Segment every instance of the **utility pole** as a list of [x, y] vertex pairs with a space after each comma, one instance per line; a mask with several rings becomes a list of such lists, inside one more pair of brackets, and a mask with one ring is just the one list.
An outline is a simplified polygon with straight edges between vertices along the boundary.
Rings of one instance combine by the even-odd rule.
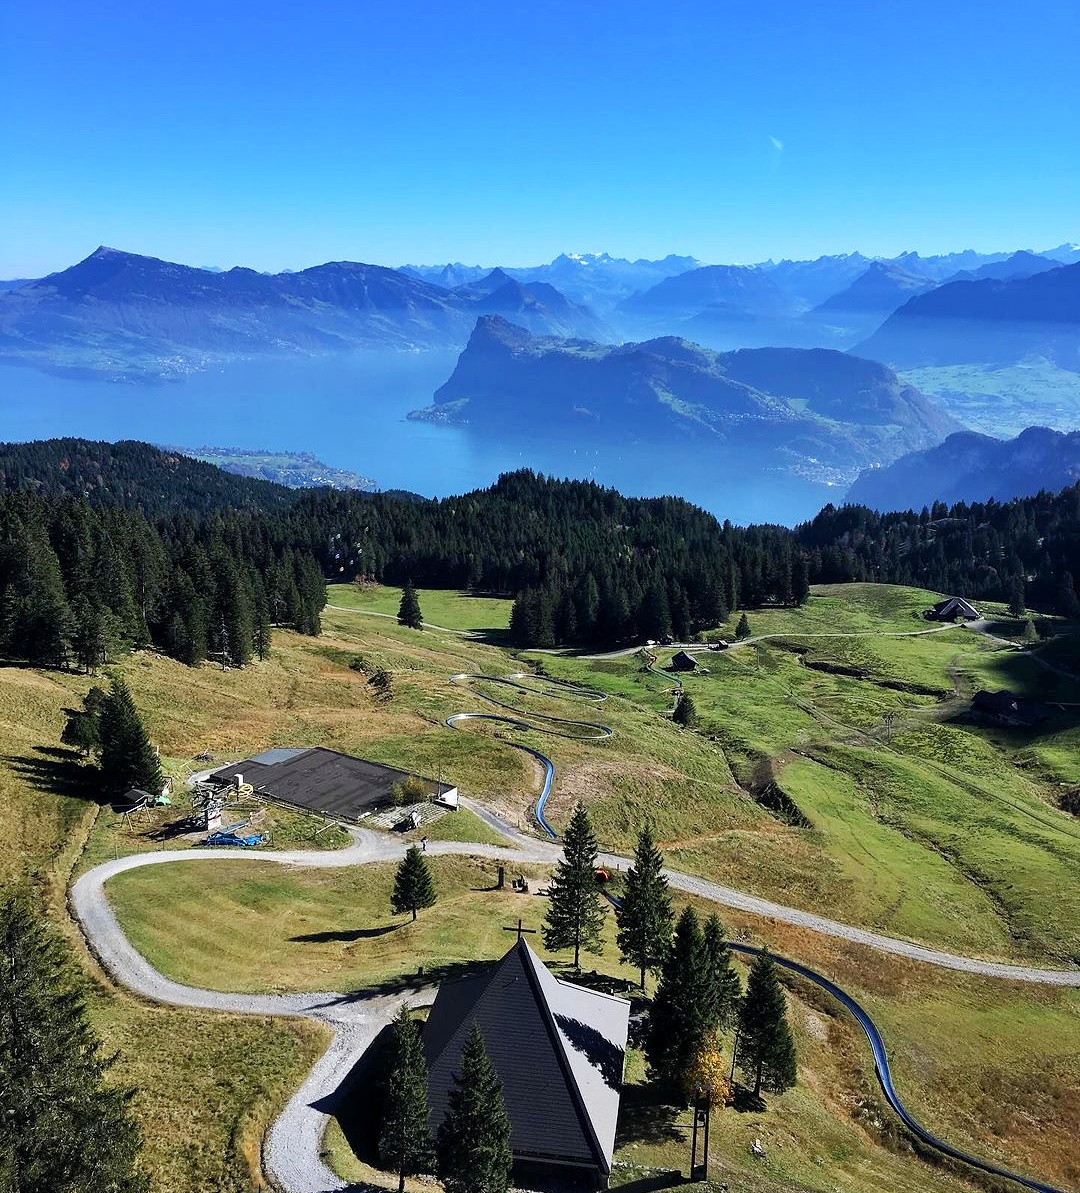
[[[699, 1084], [695, 1085], [693, 1111], [692, 1151], [689, 1177], [690, 1181], [702, 1181], [707, 1180], [712, 1087], [709, 1083], [703, 1087]], [[698, 1131], [700, 1125], [703, 1129], [703, 1157], [701, 1165], [697, 1161]]]

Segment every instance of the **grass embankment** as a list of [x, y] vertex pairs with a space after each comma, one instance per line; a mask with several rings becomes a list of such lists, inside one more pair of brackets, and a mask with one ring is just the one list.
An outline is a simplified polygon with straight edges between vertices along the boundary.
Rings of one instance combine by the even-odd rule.
[[[250, 863], [215, 866], [210, 880], [197, 863], [127, 872], [109, 882], [109, 895], [128, 936], [155, 965], [177, 979], [238, 991], [277, 989], [396, 991], [467, 971], [473, 960], [501, 956], [513, 937], [502, 930], [523, 918], [526, 927], [540, 927], [546, 903], [536, 896], [492, 891], [496, 864], [460, 858], [430, 858], [440, 901], [415, 921], [389, 914], [393, 865], [368, 866], [360, 870], [296, 872]], [[865, 1003], [884, 1031], [902, 1094], [917, 1114], [951, 1140], [1037, 1173], [1064, 1179], [1071, 1169], [1069, 1137], [1078, 1120], [1080, 993], [1002, 983], [943, 972], [738, 913], [722, 913], [729, 928], [825, 970]], [[852, 1020], [815, 989], [798, 982], [791, 988], [791, 1015], [800, 1053], [800, 1086], [759, 1113], [723, 1112], [714, 1128], [714, 1177], [753, 1189], [913, 1189], [957, 1186], [920, 1162], [878, 1146], [893, 1119], [882, 1107], [866, 1041]], [[618, 1152], [629, 1179], [640, 1169], [684, 1166], [687, 1144], [679, 1128], [688, 1116], [652, 1102], [644, 1088], [627, 1092]], [[585, 967], [632, 981], [637, 975], [618, 962], [609, 910], [601, 957], [585, 956]], [[339, 1138], [339, 1172], [355, 1180], [365, 1173], [349, 1164]], [[641, 1080], [641, 1059], [631, 1056], [627, 1080]], [[750, 1159], [749, 1146], [761, 1138], [767, 1159]], [[565, 973], [566, 954], [548, 961]], [[222, 925], [227, 925], [230, 947], [221, 949]], [[534, 935], [529, 941], [544, 956], [541, 939]], [[703, 914], [712, 908], [694, 899]]]

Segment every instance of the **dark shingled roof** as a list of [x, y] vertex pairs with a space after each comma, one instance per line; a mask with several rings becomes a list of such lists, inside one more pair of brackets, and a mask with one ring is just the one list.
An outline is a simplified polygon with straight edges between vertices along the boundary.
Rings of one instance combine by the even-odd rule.
[[[256, 789], [279, 801], [345, 819], [357, 819], [362, 813], [391, 800], [394, 783], [409, 777], [408, 773], [321, 747], [296, 751], [277, 750], [222, 768], [209, 776], [210, 781], [222, 784], [232, 783], [238, 774]], [[256, 761], [260, 758], [275, 757], [273, 762]], [[434, 791], [436, 784], [431, 780], [426, 780]]]
[[525, 940], [519, 940], [504, 957], [473, 977], [442, 984], [424, 1029], [433, 1128], [443, 1120], [463, 1046], [474, 1021], [479, 1024], [488, 1052], [503, 1085], [503, 1093], [512, 1127], [511, 1146], [516, 1160], [581, 1166], [609, 1174], [615, 1139], [630, 1003], [558, 980], [544, 967]]

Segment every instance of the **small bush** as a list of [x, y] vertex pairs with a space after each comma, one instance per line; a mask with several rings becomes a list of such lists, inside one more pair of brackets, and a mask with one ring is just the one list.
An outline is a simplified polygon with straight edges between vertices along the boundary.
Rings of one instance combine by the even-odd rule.
[[354, 654], [348, 662], [348, 668], [362, 674], [366, 674], [368, 666], [365, 656], [361, 654]]
[[419, 777], [410, 775], [394, 784], [392, 790], [393, 802], [395, 806], [403, 806], [413, 804], [425, 800], [428, 795], [427, 787]]

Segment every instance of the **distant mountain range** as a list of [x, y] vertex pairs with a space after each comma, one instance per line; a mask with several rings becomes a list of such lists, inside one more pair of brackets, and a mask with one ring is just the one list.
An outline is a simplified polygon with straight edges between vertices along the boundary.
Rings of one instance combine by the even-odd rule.
[[941, 500], [947, 504], [990, 500], [1005, 501], [1045, 490], [1055, 492], [1080, 481], [1080, 432], [1065, 433], [1032, 426], [1012, 440], [1002, 440], [970, 431], [956, 432], [935, 448], [907, 454], [888, 466], [863, 471], [849, 490], [846, 500], [882, 511], [920, 509]]
[[687, 255], [632, 261], [601, 254], [561, 254], [548, 264], [528, 267], [406, 266], [398, 270], [344, 260], [271, 275], [239, 267], [223, 271], [195, 268], [103, 247], [75, 266], [39, 280], [0, 282], [0, 360], [67, 374], [136, 381], [176, 378], [212, 364], [262, 353], [323, 354], [347, 348], [461, 349], [479, 317], [498, 314], [536, 335], [609, 342], [679, 336], [718, 350], [751, 347], [840, 348], [902, 368], [1014, 362], [1039, 353], [1065, 369], [1080, 368], [1076, 283], [1080, 246], [1065, 244], [1046, 252], [978, 253], [971, 250], [925, 258], [910, 252], [888, 260], [851, 253], [798, 261], [706, 265]]
[[885, 366], [831, 350], [763, 349], [718, 353], [673, 336], [615, 347], [588, 341], [536, 337], [499, 317], [481, 317], [450, 379], [435, 394], [434, 405], [409, 417], [472, 427], [484, 433], [532, 438], [601, 439], [606, 442], [654, 440], [659, 444], [682, 443], [689, 452], [721, 447], [743, 449], [778, 468], [811, 463], [850, 474], [853, 467], [889, 461], [911, 449], [933, 445], [959, 425]]
[[912, 298], [892, 314], [873, 335], [855, 347], [858, 353], [899, 367], [912, 368], [970, 363], [1010, 364], [1032, 356], [1042, 356], [1067, 369], [1080, 370], [1080, 263], [1008, 278], [953, 281]]
[[479, 314], [501, 313], [542, 334], [579, 334], [602, 338], [609, 333], [591, 312], [576, 305], [549, 286], [523, 285], [496, 272], [470, 290], [447, 291], [392, 269], [352, 262], [334, 262], [297, 272], [268, 275], [241, 268], [216, 273], [102, 247], [74, 267], [0, 294], [0, 360], [57, 372], [125, 380], [149, 380], [180, 376], [207, 363], [271, 351], [315, 354], [344, 349], [382, 347], [413, 349], [463, 346]]
[[[672, 255], [656, 261], [640, 259], [635, 261], [612, 257], [606, 253], [567, 254], [563, 253], [548, 264], [525, 267], [503, 267], [504, 274], [524, 283], [545, 283], [555, 287], [573, 301], [587, 306], [602, 315], [610, 313], [620, 301], [637, 292], [645, 290], [665, 279], [699, 267], [703, 264], [693, 257]], [[476, 282], [491, 271], [487, 268], [456, 263], [442, 266], [403, 266], [403, 271], [424, 281], [450, 289]]]

